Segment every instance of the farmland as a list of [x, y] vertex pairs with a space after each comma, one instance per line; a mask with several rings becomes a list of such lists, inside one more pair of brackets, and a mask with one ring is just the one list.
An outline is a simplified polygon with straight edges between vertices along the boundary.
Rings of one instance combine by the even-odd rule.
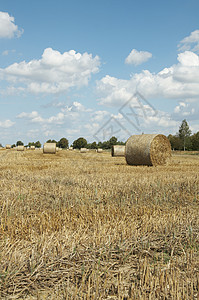
[[199, 155], [182, 153], [174, 154], [169, 165], [154, 167], [126, 165], [125, 157], [111, 157], [109, 152], [99, 153], [94, 152], [82, 153], [74, 151], [61, 151], [56, 154], [43, 154], [41, 150], [19, 152], [12, 150], [0, 150], [0, 159], [0, 299], [198, 299], [199, 295]]

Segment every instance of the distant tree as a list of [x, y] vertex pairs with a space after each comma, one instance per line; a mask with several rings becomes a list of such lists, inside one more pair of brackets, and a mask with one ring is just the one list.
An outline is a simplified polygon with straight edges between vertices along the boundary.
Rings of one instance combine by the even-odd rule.
[[197, 151], [199, 151], [199, 130], [198, 132], [194, 134], [191, 136], [192, 150]]
[[10, 148], [13, 148], [17, 146], [14, 144], [10, 146], [12, 147]]
[[110, 149], [110, 142], [108, 141], [104, 141], [103, 143], [102, 141], [101, 148], [104, 149]]
[[56, 147], [58, 143], [58, 142], [53, 139], [53, 140], [50, 139], [45, 142], [47, 143], [56, 143]]
[[125, 145], [127, 143], [125, 142], [119, 141], [118, 140], [117, 145]]
[[90, 144], [90, 149], [97, 149], [98, 147], [96, 142], [95, 141]]
[[0, 144], [1, 149], [3, 147], [1, 143]]
[[57, 144], [58, 147], [63, 148], [68, 148], [68, 140], [65, 138], [61, 138], [59, 142]]
[[73, 142], [73, 148], [75, 149], [76, 148], [81, 149], [82, 148], [86, 148], [87, 147], [87, 143], [86, 139], [85, 139], [82, 137], [79, 138]]
[[186, 120], [185, 118], [182, 122], [182, 123], [179, 128], [178, 136], [182, 142], [183, 144], [183, 150], [185, 151], [187, 147], [187, 151], [189, 147], [190, 149], [191, 143], [190, 137], [191, 133], [191, 129], [190, 131], [189, 126]]
[[21, 141], [17, 141], [16, 144], [16, 146], [24, 145], [25, 144]]
[[108, 142], [109, 142], [110, 148], [114, 145], [118, 144], [117, 143], [117, 138], [114, 136], [110, 138]]
[[181, 150], [183, 149], [183, 145], [182, 140], [178, 137], [180, 136], [170, 134], [168, 137], [169, 142], [170, 141], [172, 151], [173, 150]]
[[38, 141], [34, 143], [34, 146], [37, 148], [41, 148], [41, 144], [40, 141]]

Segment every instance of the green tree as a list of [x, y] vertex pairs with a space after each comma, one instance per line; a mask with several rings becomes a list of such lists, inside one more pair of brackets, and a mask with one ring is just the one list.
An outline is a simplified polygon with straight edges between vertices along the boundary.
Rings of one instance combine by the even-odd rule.
[[37, 148], [41, 148], [41, 144], [40, 141], [38, 141], [34, 143], [34, 146]]
[[25, 144], [21, 141], [17, 141], [16, 144], [16, 146], [24, 145]]
[[117, 143], [117, 139], [114, 135], [113, 137], [111, 137], [109, 141], [108, 141], [110, 145], [110, 148], [114, 145], [118, 144]]
[[90, 144], [90, 149], [97, 149], [98, 147], [96, 142], [95, 141]]
[[169, 142], [170, 141], [172, 151], [173, 150], [181, 150], [183, 149], [183, 145], [182, 140], [178, 137], [180, 136], [170, 134], [168, 137]]
[[68, 140], [65, 138], [61, 138], [59, 142], [57, 144], [58, 147], [63, 148], [68, 148]]
[[199, 130], [198, 132], [194, 134], [191, 136], [192, 150], [197, 151], [199, 151]]
[[81, 149], [82, 148], [86, 148], [87, 146], [87, 140], [82, 137], [79, 138], [73, 142], [73, 148], [75, 149], [76, 148]]
[[58, 142], [53, 139], [53, 140], [50, 139], [45, 142], [47, 143], [56, 143], [56, 147], [58, 143]]
[[190, 141], [191, 129], [190, 131], [189, 126], [185, 118], [182, 122], [181, 126], [179, 128], [178, 136], [182, 142], [183, 144], [183, 148], [185, 152], [186, 149], [186, 147], [188, 151], [191, 146], [191, 139]]

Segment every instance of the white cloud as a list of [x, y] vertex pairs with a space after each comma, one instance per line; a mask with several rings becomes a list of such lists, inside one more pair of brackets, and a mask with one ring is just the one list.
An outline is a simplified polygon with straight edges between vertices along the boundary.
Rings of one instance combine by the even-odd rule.
[[37, 94], [41, 93], [50, 94], [54, 94], [64, 92], [73, 87], [79, 87], [87, 85], [91, 77], [91, 75], [99, 71], [100, 61], [99, 56], [92, 57], [92, 54], [85, 53], [81, 54], [71, 50], [62, 54], [58, 51], [48, 48], [44, 50], [44, 51], [41, 59], [27, 62], [23, 61], [19, 63], [15, 63], [4, 69], [0, 69], [0, 74], [1, 78], [6, 80], [14, 85], [18, 84], [21, 89], [25, 85], [27, 91]]
[[185, 52], [178, 54], [178, 60], [182, 66], [189, 66], [187, 67], [193, 66], [197, 66], [198, 68], [199, 64], [199, 56], [196, 54], [190, 51], [185, 51]]
[[23, 118], [32, 119], [38, 117], [39, 115], [37, 111], [33, 111], [30, 113], [23, 112], [18, 115], [17, 114], [17, 118]]
[[191, 34], [183, 39], [184, 40], [181, 40], [178, 46], [179, 50], [180, 51], [191, 50], [193, 52], [199, 53], [199, 30], [194, 30], [196, 31], [191, 32]]
[[23, 29], [19, 30], [17, 25], [15, 25], [14, 21], [15, 21], [14, 17], [10, 16], [7, 12], [4, 12], [0, 11], [0, 38], [12, 38], [16, 36], [16, 37], [20, 37], [22, 35], [23, 31]]
[[3, 121], [0, 121], [0, 127], [3, 128], [9, 128], [11, 127], [16, 123], [11, 121], [11, 120], [7, 120]]
[[91, 121], [94, 122], [101, 122], [105, 119], [104, 118], [111, 114], [108, 113], [110, 112], [104, 111], [96, 111], [92, 114], [91, 119]]
[[[190, 122], [191, 121], [197, 121], [198, 123], [199, 109], [199, 97], [197, 101], [194, 102], [188, 99], [184, 101], [179, 101], [178, 105], [174, 108], [174, 113], [172, 114], [172, 118], [177, 120], [181, 120], [183, 118], [188, 118]], [[199, 126], [198, 127], [199, 129]]]
[[153, 55], [149, 52], [145, 51], [138, 51], [135, 49], [134, 48], [125, 60], [125, 63], [128, 64], [139, 65], [149, 60], [152, 56]]
[[112, 106], [116, 106], [124, 104], [127, 101], [132, 97], [137, 90], [147, 99], [155, 98], [174, 99], [198, 99], [199, 93], [199, 58], [197, 54], [189, 51], [186, 51], [178, 55], [178, 59], [179, 63], [163, 70], [158, 73], [152, 73], [148, 70], [144, 70], [140, 73], [135, 74], [128, 80], [124, 80], [113, 77], [106, 76], [97, 82], [97, 92], [100, 94], [99, 103], [105, 105]]
[[14, 53], [17, 51], [13, 49], [14, 50], [6, 50], [2, 52], [2, 55], [5, 56], [9, 55], [10, 53]]

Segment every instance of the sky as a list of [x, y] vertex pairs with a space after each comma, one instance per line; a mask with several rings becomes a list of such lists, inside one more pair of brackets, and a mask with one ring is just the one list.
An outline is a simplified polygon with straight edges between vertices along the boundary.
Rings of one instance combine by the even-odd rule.
[[79, 137], [85, 137], [88, 142], [108, 140], [112, 135], [125, 142], [131, 134], [151, 133], [176, 134], [183, 119], [186, 119], [193, 133], [199, 132], [199, 0], [142, 1], [128, 0], [78, 0], [74, 2], [66, 0], [52, 1], [0, 0], [0, 144], [13, 144], [20, 140], [26, 144], [39, 140], [42, 144], [50, 139], [58, 140], [66, 136], [70, 144]]

